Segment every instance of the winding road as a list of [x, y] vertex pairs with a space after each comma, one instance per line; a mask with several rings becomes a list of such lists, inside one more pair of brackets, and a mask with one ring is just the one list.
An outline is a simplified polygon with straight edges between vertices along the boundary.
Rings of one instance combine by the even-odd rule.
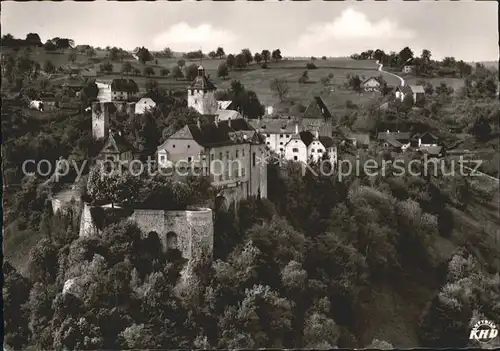
[[383, 64], [379, 63], [378, 59], [376, 62], [377, 65], [379, 65], [378, 70], [379, 71], [389, 75], [391, 75], [399, 79], [400, 81], [400, 86], [404, 86], [405, 84], [404, 79], [401, 77], [393, 73], [382, 70]]

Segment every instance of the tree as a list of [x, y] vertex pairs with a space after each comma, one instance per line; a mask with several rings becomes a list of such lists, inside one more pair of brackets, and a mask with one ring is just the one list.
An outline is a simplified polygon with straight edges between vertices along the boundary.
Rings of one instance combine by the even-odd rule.
[[58, 48], [57, 47], [53, 41], [49, 40], [47, 40], [43, 47], [45, 51], [54, 51]]
[[55, 67], [51, 61], [50, 60], [46, 60], [43, 68], [46, 73], [54, 73], [55, 71]]
[[239, 69], [242, 69], [246, 67], [247, 63], [247, 58], [242, 54], [237, 54], [235, 58], [235, 62], [234, 66]]
[[216, 55], [221, 59], [225, 56], [225, 53], [223, 48], [222, 47], [218, 47], [216, 51]]
[[186, 62], [184, 59], [180, 59], [177, 61], [177, 65], [181, 68], [185, 66]]
[[122, 71], [127, 74], [132, 72], [133, 71], [133, 67], [131, 63], [128, 61], [124, 63], [122, 67]]
[[166, 48], [162, 51], [162, 56], [166, 58], [172, 58], [174, 55], [172, 50], [168, 47]]
[[277, 49], [272, 52], [272, 56], [273, 60], [278, 61], [282, 59], [282, 57], [280, 49]]
[[357, 75], [353, 75], [355, 76], [348, 76], [348, 83], [349, 85], [354, 91], [359, 92], [361, 91], [361, 84], [362, 82], [359, 76]]
[[253, 61], [253, 57], [251, 51], [248, 49], [243, 49], [241, 52], [241, 54], [245, 57], [246, 63], [247, 65], [251, 63]]
[[195, 79], [197, 77], [198, 73], [198, 67], [197, 65], [193, 63], [185, 68], [185, 76], [187, 80], [191, 81]]
[[288, 94], [289, 90], [289, 87], [287, 83], [284, 79], [279, 78], [275, 78], [273, 81], [271, 81], [270, 87], [274, 94], [278, 96], [281, 102], [283, 102]]
[[114, 61], [119, 61], [120, 57], [120, 51], [117, 47], [112, 47], [108, 53], [108, 56], [109, 60]]
[[25, 42], [30, 46], [36, 46], [40, 47], [43, 46], [40, 38], [38, 34], [36, 33], [28, 33], [26, 36]]
[[180, 66], [175, 66], [172, 70], [172, 77], [176, 79], [176, 80], [184, 77], [184, 75]]
[[261, 64], [259, 63], [262, 62], [263, 59], [261, 54], [257, 52], [257, 53], [254, 54], [254, 60], [257, 64]]
[[217, 56], [215, 51], [210, 51], [208, 55], [211, 59], [215, 59]]
[[160, 71], [160, 75], [163, 76], [168, 76], [168, 75], [170, 72], [170, 70], [166, 68], [162, 68]]
[[150, 76], [155, 75], [155, 71], [154, 71], [153, 67], [149, 66], [145, 67], [144, 66], [143, 73], [146, 76]]
[[235, 66], [235, 56], [231, 54], [227, 56], [226, 60], [226, 64], [229, 69], [233, 69]]
[[148, 62], [153, 60], [153, 56], [146, 47], [142, 47], [136, 52], [136, 56], [137, 56], [139, 61], [143, 64], [145, 64]]
[[262, 57], [265, 63], [266, 63], [270, 60], [271, 56], [271, 54], [269, 50], [263, 50], [261, 54]]
[[4, 282], [3, 286], [4, 316], [4, 338], [6, 344], [15, 349], [23, 349], [29, 342], [31, 332], [29, 328], [29, 319], [25, 305], [28, 301], [31, 285], [29, 281], [16, 271], [16, 269], [6, 260], [3, 266]]
[[227, 65], [228, 64], [222, 63], [218, 65], [217, 73], [218, 77], [222, 77], [224, 79], [229, 75], [229, 71]]
[[411, 60], [414, 56], [413, 51], [408, 47], [406, 47], [400, 51], [398, 56], [399, 56], [400, 63], [402, 64], [406, 63], [410, 58]]

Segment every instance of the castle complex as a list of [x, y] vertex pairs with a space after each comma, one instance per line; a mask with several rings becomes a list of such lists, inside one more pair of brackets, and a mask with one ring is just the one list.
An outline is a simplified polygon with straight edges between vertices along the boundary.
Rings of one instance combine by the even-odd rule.
[[[200, 65], [197, 77], [187, 89], [188, 99], [188, 106], [198, 111], [203, 116], [194, 124], [188, 124], [172, 135], [158, 147], [157, 154], [158, 167], [177, 167], [181, 161], [188, 165], [198, 162], [210, 177], [217, 194], [218, 199], [227, 205], [252, 196], [267, 197], [267, 167], [261, 160], [265, 158], [266, 152], [265, 140], [237, 111], [227, 110], [228, 104], [222, 104], [215, 99], [216, 87], [205, 74], [205, 70]], [[213, 251], [213, 226], [212, 211], [208, 209], [170, 211], [146, 209], [121, 209], [117, 206], [93, 207], [84, 203], [80, 226], [80, 236], [98, 236], [101, 229], [95, 214], [99, 212], [120, 212], [119, 217], [136, 223], [144, 235], [156, 234], [162, 243], [163, 250], [178, 249], [184, 258], [191, 262], [193, 258], [211, 256]], [[110, 131], [110, 119], [117, 111], [128, 115], [136, 113], [137, 88], [129, 81], [121, 80], [111, 84], [112, 93], [110, 101], [92, 103], [92, 134], [95, 140], [105, 140], [103, 149], [97, 159], [129, 159], [130, 150], [121, 133]]]

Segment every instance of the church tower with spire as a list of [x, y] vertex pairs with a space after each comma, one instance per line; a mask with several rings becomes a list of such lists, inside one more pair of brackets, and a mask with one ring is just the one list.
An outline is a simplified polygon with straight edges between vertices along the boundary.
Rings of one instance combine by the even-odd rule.
[[215, 96], [216, 87], [205, 75], [205, 71], [201, 63], [198, 69], [198, 75], [192, 83], [188, 88], [188, 106], [193, 108], [203, 115], [215, 115], [218, 108], [217, 102]]

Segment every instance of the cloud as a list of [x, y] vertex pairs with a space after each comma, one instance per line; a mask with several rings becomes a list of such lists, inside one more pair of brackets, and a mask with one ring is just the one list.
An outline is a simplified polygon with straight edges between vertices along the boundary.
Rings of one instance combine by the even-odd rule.
[[364, 13], [348, 8], [342, 12], [340, 16], [329, 22], [314, 24], [307, 28], [305, 33], [300, 36], [296, 42], [295, 48], [290, 48], [291, 50], [307, 56], [315, 54], [334, 55], [332, 56], [349, 55], [355, 52], [351, 50], [364, 50], [377, 47], [384, 48], [392, 46], [397, 42], [406, 41], [415, 37], [415, 33], [411, 30], [401, 27], [397, 21], [385, 18], [377, 22], [371, 22]]
[[216, 28], [209, 24], [200, 24], [199, 26], [193, 27], [184, 22], [182, 22], [172, 26], [166, 31], [158, 35], [154, 40], [154, 45], [156, 49], [162, 49], [169, 46], [172, 50], [184, 51], [197, 50], [201, 48], [205, 51], [234, 42], [236, 40], [236, 36], [229, 31]]

